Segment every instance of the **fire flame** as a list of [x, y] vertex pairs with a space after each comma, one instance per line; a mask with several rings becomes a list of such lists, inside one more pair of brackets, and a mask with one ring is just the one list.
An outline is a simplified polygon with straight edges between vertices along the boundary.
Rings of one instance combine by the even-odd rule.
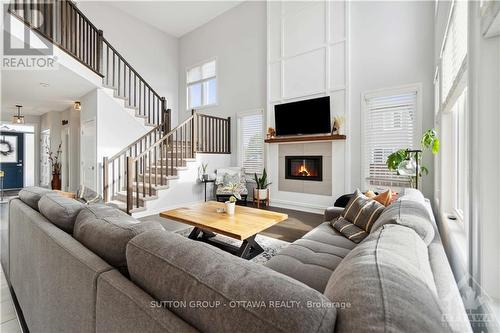
[[308, 170], [306, 168], [304, 164], [303, 163], [300, 167], [299, 172], [298, 170], [299, 175], [304, 176], [309, 176], [310, 174]]

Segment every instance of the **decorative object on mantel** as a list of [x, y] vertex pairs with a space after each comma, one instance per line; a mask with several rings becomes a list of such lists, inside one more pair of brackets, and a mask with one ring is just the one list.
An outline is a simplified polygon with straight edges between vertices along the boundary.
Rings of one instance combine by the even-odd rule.
[[421, 177], [428, 174], [428, 169], [421, 164], [422, 153], [431, 148], [432, 154], [438, 154], [440, 147], [440, 142], [435, 129], [429, 129], [423, 133], [421, 141], [421, 149], [414, 150], [410, 149], [401, 149], [389, 155], [386, 162], [388, 169], [392, 171], [396, 171], [398, 175], [406, 176], [409, 178], [410, 186], [418, 189], [419, 183], [419, 177]]
[[256, 184], [256, 188], [254, 189], [253, 198], [254, 204], [256, 200], [257, 202], [257, 206], [259, 209], [260, 205], [260, 201], [265, 201], [267, 207], [269, 204], [269, 191], [268, 186], [271, 185], [271, 182], [267, 182], [267, 173], [265, 168], [264, 167], [261, 178], [260, 176], [259, 178], [256, 172], [254, 176]]
[[270, 139], [275, 137], [276, 135], [276, 130], [274, 128], [270, 127], [269, 126], [267, 133], [267, 139]]
[[305, 135], [283, 136], [277, 136], [273, 138], [267, 139], [266, 138], [265, 143], [285, 143], [293, 142], [316, 141], [325, 141], [344, 140], [346, 139], [346, 135], [330, 134], [327, 135], [321, 134], [319, 135]]
[[51, 152], [48, 148], [47, 151], [49, 157], [48, 158], [51, 164], [52, 170], [52, 177], [51, 186], [53, 190], [61, 190], [61, 180], [60, 176], [61, 166], [60, 159], [62, 151], [61, 148], [62, 143], [60, 143], [56, 152], [56, 153]]
[[209, 176], [207, 172], [208, 163], [202, 163], [200, 168], [201, 172], [201, 180], [205, 181], [209, 179]]
[[345, 117], [341, 115], [334, 116], [332, 129], [332, 134], [342, 135], [343, 133], [343, 125], [345, 121]]

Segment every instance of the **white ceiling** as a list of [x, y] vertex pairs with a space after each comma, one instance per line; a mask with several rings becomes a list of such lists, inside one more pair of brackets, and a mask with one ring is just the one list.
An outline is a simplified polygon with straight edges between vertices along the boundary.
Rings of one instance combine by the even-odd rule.
[[230, 1], [222, 1], [217, 1], [114, 1], [109, 4], [118, 8], [132, 16], [153, 26], [160, 30], [176, 37], [180, 37], [185, 34], [208, 22], [228, 10], [243, 2], [242, 0]]
[[[57, 70], [2, 70], [1, 75], [2, 79], [1, 84], [1, 112], [12, 114], [17, 110], [15, 104], [23, 105], [22, 113], [26, 115], [41, 115], [50, 111], [62, 111], [73, 105], [73, 102], [91, 91], [95, 86], [70, 70], [63, 66], [59, 66]], [[41, 83], [48, 83], [49, 87], [42, 87]]]

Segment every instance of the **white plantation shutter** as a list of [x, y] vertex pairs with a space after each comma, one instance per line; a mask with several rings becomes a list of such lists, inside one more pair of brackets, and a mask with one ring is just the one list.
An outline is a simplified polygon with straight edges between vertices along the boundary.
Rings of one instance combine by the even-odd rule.
[[244, 169], [246, 174], [261, 173], [264, 166], [264, 150], [263, 127], [263, 116], [261, 111], [253, 113], [249, 113], [239, 116], [239, 138], [240, 164]]
[[[442, 92], [441, 94], [442, 102], [448, 104], [453, 96], [454, 89], [460, 82], [466, 67], [467, 43], [467, 1], [454, 1], [453, 7], [444, 42], [441, 55], [442, 61]], [[450, 105], [455, 103], [451, 102]]]
[[365, 173], [368, 184], [372, 185], [389, 186], [396, 186], [400, 187], [408, 186], [408, 178], [403, 176], [399, 176], [394, 172], [389, 170], [386, 165], [386, 161], [388, 156], [395, 151], [404, 148], [413, 148], [415, 143], [416, 129], [417, 91], [410, 92], [387, 96], [367, 97], [365, 101], [366, 108], [365, 123]]

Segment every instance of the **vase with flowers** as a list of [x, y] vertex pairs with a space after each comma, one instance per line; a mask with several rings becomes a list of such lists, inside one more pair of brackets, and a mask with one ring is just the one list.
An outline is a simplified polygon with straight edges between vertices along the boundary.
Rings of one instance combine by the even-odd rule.
[[62, 151], [61, 147], [62, 143], [60, 143], [56, 152], [55, 153], [47, 149], [48, 157], [49, 161], [51, 165], [52, 173], [52, 177], [51, 186], [53, 190], [61, 190], [61, 179], [60, 175], [61, 171], [61, 164], [60, 160], [62, 152]]

